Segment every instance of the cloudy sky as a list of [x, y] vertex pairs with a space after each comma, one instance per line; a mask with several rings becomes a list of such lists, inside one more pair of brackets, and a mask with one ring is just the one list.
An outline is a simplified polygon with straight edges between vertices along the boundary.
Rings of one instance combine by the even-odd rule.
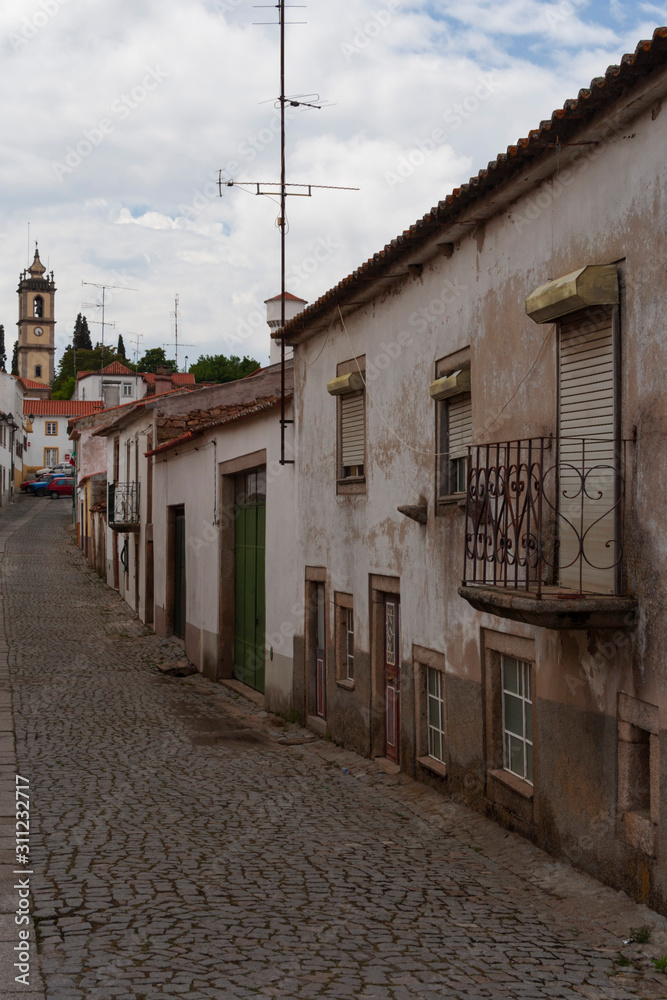
[[[42, 261], [55, 272], [58, 356], [70, 340], [77, 312], [99, 321], [100, 290], [81, 281], [135, 289], [107, 292], [107, 343], [122, 333], [128, 351], [138, 333], [140, 350], [173, 343], [174, 298], [179, 295], [180, 366], [204, 353], [248, 354], [265, 363], [269, 355], [263, 300], [279, 292], [278, 204], [237, 187], [217, 189], [218, 171], [237, 180], [270, 181], [279, 178], [279, 133], [275, 97], [279, 94], [278, 28], [253, 22], [276, 20], [276, 7], [256, 7], [246, 0], [6, 0], [0, 8], [0, 39], [4, 67], [0, 105], [0, 320], [5, 326], [9, 354], [16, 332], [18, 278], [38, 240]], [[288, 123], [288, 181], [361, 188], [358, 192], [316, 190], [311, 198], [289, 199], [288, 289], [311, 302], [316, 299], [528, 130], [667, 21], [667, 3], [630, 0], [312, 0], [303, 8], [294, 4], [287, 33], [286, 92], [291, 95], [317, 95], [323, 107], [293, 112]]]

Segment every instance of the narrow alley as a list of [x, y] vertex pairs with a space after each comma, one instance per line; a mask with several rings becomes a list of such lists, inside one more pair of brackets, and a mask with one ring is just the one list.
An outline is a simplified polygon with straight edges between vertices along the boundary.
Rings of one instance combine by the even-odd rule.
[[[529, 843], [409, 779], [272, 718], [231, 689], [195, 676], [177, 677], [158, 669], [183, 657], [177, 642], [156, 637], [88, 567], [73, 539], [68, 502], [22, 497], [0, 517], [1, 574], [5, 640], [0, 632], [0, 751], [2, 802], [2, 890], [0, 996], [55, 1000], [244, 1000], [259, 997], [419, 1000], [478, 998], [667, 998], [667, 976], [653, 966], [667, 951], [667, 920], [541, 852]], [[30, 903], [39, 952], [31, 948], [29, 986], [15, 981], [13, 949], [17, 945], [13, 792], [15, 768], [30, 786]], [[639, 927], [647, 927], [648, 944], [626, 943]]]

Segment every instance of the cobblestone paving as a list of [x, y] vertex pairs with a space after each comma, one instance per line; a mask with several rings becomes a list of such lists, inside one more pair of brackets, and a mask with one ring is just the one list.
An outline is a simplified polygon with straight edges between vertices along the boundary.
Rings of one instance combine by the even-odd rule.
[[[196, 678], [164, 677], [155, 664], [183, 655], [177, 642], [157, 639], [85, 565], [68, 529], [69, 504], [45, 501], [37, 516], [8, 539], [1, 568], [19, 770], [30, 778], [37, 828], [32, 839], [34, 907], [47, 1000], [202, 1000], [265, 997], [405, 1000], [453, 998], [666, 998], [667, 977], [653, 971], [650, 960], [667, 952], [667, 922], [441, 796], [323, 741], [288, 743], [275, 721], [228, 689]], [[654, 928], [649, 945], [623, 945], [632, 925]]]

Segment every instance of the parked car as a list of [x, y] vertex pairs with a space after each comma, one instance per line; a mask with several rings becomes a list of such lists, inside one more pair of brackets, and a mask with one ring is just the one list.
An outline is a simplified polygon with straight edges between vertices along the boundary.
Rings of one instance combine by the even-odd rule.
[[34, 495], [43, 497], [48, 494], [51, 498], [57, 499], [61, 496], [72, 496], [74, 484], [74, 477], [55, 476], [48, 481], [41, 482], [33, 484], [33, 491]]
[[46, 484], [51, 481], [55, 474], [49, 471], [47, 472], [37, 473], [33, 478], [23, 481], [20, 485], [20, 490], [25, 493], [34, 493], [34, 486], [39, 483], [42, 484]]

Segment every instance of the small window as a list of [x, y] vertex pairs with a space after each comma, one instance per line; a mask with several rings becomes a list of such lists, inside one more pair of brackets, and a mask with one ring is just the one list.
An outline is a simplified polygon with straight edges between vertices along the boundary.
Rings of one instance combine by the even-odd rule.
[[55, 466], [58, 462], [58, 448], [44, 448], [44, 466], [49, 468]]
[[128, 383], [124, 383], [123, 386], [123, 397], [132, 396], [132, 385]]
[[43, 318], [43, 300], [42, 296], [38, 295], [33, 299], [33, 316], [37, 318]]
[[353, 597], [348, 594], [336, 593], [334, 600], [335, 606], [336, 646], [336, 667], [337, 681], [345, 686], [352, 686], [355, 680], [354, 657], [355, 650]]
[[366, 449], [365, 406], [365, 356], [359, 356], [337, 365], [336, 377], [327, 383], [327, 392], [336, 398], [336, 460], [337, 464], [336, 475], [339, 493], [365, 493], [365, 453]]
[[532, 700], [532, 681], [531, 664], [508, 655], [502, 655], [502, 700], [503, 722], [503, 763], [504, 769], [532, 784], [533, 780]]
[[46, 425], [46, 432], [45, 432], [47, 436], [53, 436], [57, 435], [58, 431], [58, 427], [57, 422], [47, 422]]
[[428, 756], [442, 763], [446, 763], [445, 724], [445, 715], [443, 689], [443, 673], [439, 670], [427, 667], [427, 717], [428, 739]]
[[339, 480], [363, 479], [365, 471], [365, 391], [360, 391], [342, 395], [340, 399], [340, 459]]
[[469, 446], [472, 442], [472, 405], [469, 350], [466, 349], [437, 363], [436, 368], [437, 377], [430, 390], [432, 398], [436, 401], [436, 463], [437, 501], [443, 501], [467, 493], [468, 461]]
[[36, 365], [34, 371], [34, 377], [37, 378], [41, 378], [42, 376], [42, 366], [40, 365]]

